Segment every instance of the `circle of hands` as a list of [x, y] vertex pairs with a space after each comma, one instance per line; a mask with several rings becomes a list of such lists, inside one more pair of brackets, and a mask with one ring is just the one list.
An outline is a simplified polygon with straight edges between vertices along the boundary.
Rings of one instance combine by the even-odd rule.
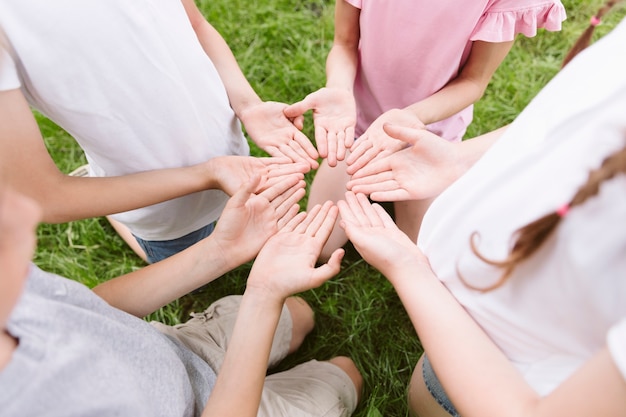
[[[242, 157], [222, 157], [217, 171], [222, 190], [232, 196], [219, 221], [216, 230], [223, 248], [239, 247], [238, 263], [257, 258], [247, 285], [265, 287], [276, 294], [290, 294], [318, 286], [338, 272], [343, 250], [339, 248], [324, 265], [317, 266], [318, 256], [337, 220], [364, 259], [382, 272], [393, 267], [385, 261], [404, 253], [406, 258], [426, 263], [415, 243], [397, 228], [394, 222], [380, 206], [369, 201], [398, 201], [426, 199], [438, 195], [451, 181], [455, 174], [449, 170], [456, 153], [455, 145], [428, 131], [423, 123], [408, 110], [394, 109], [383, 114], [355, 141], [356, 107], [352, 92], [336, 88], [323, 88], [291, 105], [267, 101], [248, 108], [241, 119], [252, 140], [271, 156], [266, 158]], [[313, 207], [308, 213], [300, 212], [299, 201], [305, 194], [304, 174], [319, 167], [318, 158], [325, 158], [331, 167], [337, 167], [341, 161], [350, 177], [344, 200]], [[303, 133], [304, 114], [311, 109], [313, 114], [316, 147]], [[289, 274], [289, 283], [265, 278]]]

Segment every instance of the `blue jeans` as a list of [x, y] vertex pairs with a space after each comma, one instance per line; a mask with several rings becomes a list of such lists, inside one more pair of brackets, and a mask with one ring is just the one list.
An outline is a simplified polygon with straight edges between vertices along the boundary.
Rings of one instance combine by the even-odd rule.
[[147, 241], [135, 236], [135, 238], [146, 254], [148, 263], [155, 263], [179, 252], [189, 247], [210, 235], [214, 229], [214, 223], [207, 225], [207, 226], [176, 239], [161, 241]]
[[448, 397], [443, 387], [437, 377], [426, 355], [423, 355], [422, 370], [423, 379], [428, 390], [436, 401], [453, 417], [461, 417]]

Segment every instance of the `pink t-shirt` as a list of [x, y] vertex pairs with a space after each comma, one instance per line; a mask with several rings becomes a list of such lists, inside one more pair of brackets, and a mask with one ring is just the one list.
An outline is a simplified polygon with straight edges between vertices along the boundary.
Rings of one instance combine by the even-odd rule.
[[[561, 22], [565, 19], [565, 9], [559, 0], [484, 0], [460, 1], [455, 4], [445, 1], [394, 0], [390, 2], [375, 0], [343, 0], [360, 10], [360, 63], [355, 83], [355, 96], [358, 108], [356, 134], [361, 135], [373, 121], [385, 111], [395, 108], [403, 108], [435, 93], [456, 77], [469, 55], [472, 41], [504, 42], [513, 40], [519, 32], [529, 37], [536, 35], [537, 27], [553, 31], [561, 30]], [[450, 140], [460, 140], [472, 119], [472, 105], [453, 116], [429, 126], [430, 130]]]

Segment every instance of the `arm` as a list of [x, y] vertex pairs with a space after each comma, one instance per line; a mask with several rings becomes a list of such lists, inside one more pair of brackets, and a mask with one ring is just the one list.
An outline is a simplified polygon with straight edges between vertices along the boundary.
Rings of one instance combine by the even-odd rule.
[[421, 128], [428, 124], [443, 120], [457, 113], [480, 99], [483, 95], [493, 75], [512, 47], [514, 41], [497, 43], [474, 41], [467, 61], [456, 78], [452, 80], [440, 90], [432, 95], [403, 109], [393, 109], [384, 113], [376, 120], [372, 124], [353, 148], [353, 152], [347, 160], [349, 165], [348, 172], [353, 173], [373, 159], [379, 156], [384, 156], [402, 149], [404, 144], [386, 135], [382, 127], [388, 123], [404, 125], [408, 127]]
[[368, 194], [375, 201], [394, 201], [417, 200], [435, 197], [467, 171], [491, 146], [505, 132], [506, 126], [475, 138], [458, 143], [453, 143], [439, 137], [424, 129], [415, 129], [394, 125], [384, 125], [385, 132], [393, 138], [403, 142], [407, 148], [371, 162], [355, 172], [351, 179], [347, 184], [347, 188], [353, 192]]
[[214, 158], [204, 163], [188, 167], [149, 171], [125, 176], [96, 178], [70, 177], [60, 172], [48, 152], [31, 110], [20, 90], [0, 91], [0, 176], [11, 186], [37, 201], [43, 208], [43, 222], [63, 222], [112, 214], [146, 206], [206, 189], [221, 189], [231, 194], [243, 183], [247, 183], [252, 175], [263, 176], [260, 186], [264, 187], [268, 180], [276, 175], [299, 175], [307, 170], [308, 166], [293, 164], [282, 165], [278, 159], [231, 156]]
[[[547, 397], [541, 397], [532, 389], [504, 355], [467, 313], [433, 273], [426, 258], [412, 242], [397, 229], [390, 217], [378, 206], [372, 206], [363, 195], [348, 193], [345, 202], [339, 202], [342, 224], [352, 242], [367, 262], [381, 271], [391, 282], [401, 299], [440, 380], [450, 398], [463, 416], [500, 417], [545, 417], [559, 415], [580, 417], [592, 415], [623, 416], [626, 412], [626, 384], [605, 347]], [[476, 401], [488, 394], [488, 401]]]
[[339, 272], [343, 250], [337, 250], [331, 257], [328, 263], [319, 267], [315, 267], [319, 254], [331, 231], [337, 216], [337, 210], [330, 202], [322, 206], [317, 206], [307, 215], [301, 213], [276, 235], [270, 239], [261, 251], [250, 273], [230, 343], [214, 389], [209, 398], [203, 417], [247, 416], [252, 417], [257, 415], [273, 338], [283, 304], [288, 296], [317, 287]]
[[333, 44], [327, 58], [326, 65], [327, 82], [325, 87], [308, 95], [305, 99], [286, 108], [285, 113], [288, 117], [296, 119], [301, 117], [307, 111], [312, 109], [315, 128], [315, 139], [320, 156], [328, 159], [328, 165], [336, 166], [337, 161], [345, 158], [347, 148], [351, 147], [354, 140], [354, 130], [356, 123], [356, 106], [353, 94], [353, 86], [358, 64], [358, 47], [360, 36], [360, 29], [359, 22], [360, 10], [341, 0], [335, 2], [335, 30]]
[[115, 307], [140, 317], [155, 311], [170, 302], [217, 278], [234, 268], [254, 258], [267, 239], [296, 214], [299, 209], [297, 202], [305, 195], [305, 182], [294, 177], [289, 180], [279, 182], [258, 195], [253, 194], [253, 190], [258, 186], [258, 177], [245, 186], [229, 200], [214, 231], [210, 236], [187, 249], [162, 261], [95, 286], [94, 291], [109, 303]]
[[294, 161], [306, 162], [313, 168], [317, 168], [317, 160], [318, 154], [315, 148], [308, 139], [283, 113], [286, 104], [271, 102], [263, 102], [252, 87], [241, 70], [230, 48], [223, 38], [211, 24], [207, 22], [193, 0], [181, 0], [191, 24], [202, 47], [215, 66], [227, 92], [231, 106], [246, 128], [249, 135], [260, 147], [273, 156], [287, 156]]

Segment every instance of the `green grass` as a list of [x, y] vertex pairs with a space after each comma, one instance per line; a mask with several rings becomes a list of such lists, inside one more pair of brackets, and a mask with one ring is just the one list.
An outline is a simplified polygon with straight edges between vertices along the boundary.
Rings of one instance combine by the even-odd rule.
[[[317, 328], [307, 339], [299, 352], [289, 357], [280, 365], [282, 369], [312, 358], [325, 359], [338, 355], [348, 355], [356, 361], [365, 378], [363, 400], [354, 416], [406, 416], [407, 412], [405, 391], [413, 368], [423, 350], [399, 300], [389, 283], [352, 252], [344, 261], [342, 272], [322, 287], [303, 294], [317, 313]], [[207, 17], [227, 40], [254, 88], [266, 100], [295, 102], [324, 84], [324, 62], [332, 40], [333, 26], [333, 2], [320, 0], [258, 0], [253, 2], [236, 0], [200, 0], [199, 5]], [[496, 74], [485, 96], [476, 106], [474, 123], [470, 126], [467, 136], [471, 137], [510, 122], [555, 74], [565, 53], [586, 26], [589, 18], [603, 2], [597, 1], [568, 0], [564, 2], [569, 14], [561, 33], [541, 33], [533, 39], [520, 38]], [[144, 265], [125, 245], [103, 217], [58, 225], [41, 225], [38, 230], [39, 245], [34, 262], [45, 269], [77, 280], [91, 286]], [[190, 311], [199, 310], [223, 295], [243, 292], [249, 264], [236, 269], [197, 293], [172, 303], [149, 317], [172, 324], [186, 319]], [[53, 123], [37, 114], [37, 118], [51, 154], [60, 169], [67, 172], [84, 163], [84, 157], [73, 139]], [[625, 13], [623, 7], [610, 15], [597, 32], [597, 38], [614, 26]], [[308, 116], [305, 132], [312, 137], [311, 122]], [[261, 151], [253, 145], [252, 154], [263, 155]], [[313, 172], [306, 177], [311, 182]]]

